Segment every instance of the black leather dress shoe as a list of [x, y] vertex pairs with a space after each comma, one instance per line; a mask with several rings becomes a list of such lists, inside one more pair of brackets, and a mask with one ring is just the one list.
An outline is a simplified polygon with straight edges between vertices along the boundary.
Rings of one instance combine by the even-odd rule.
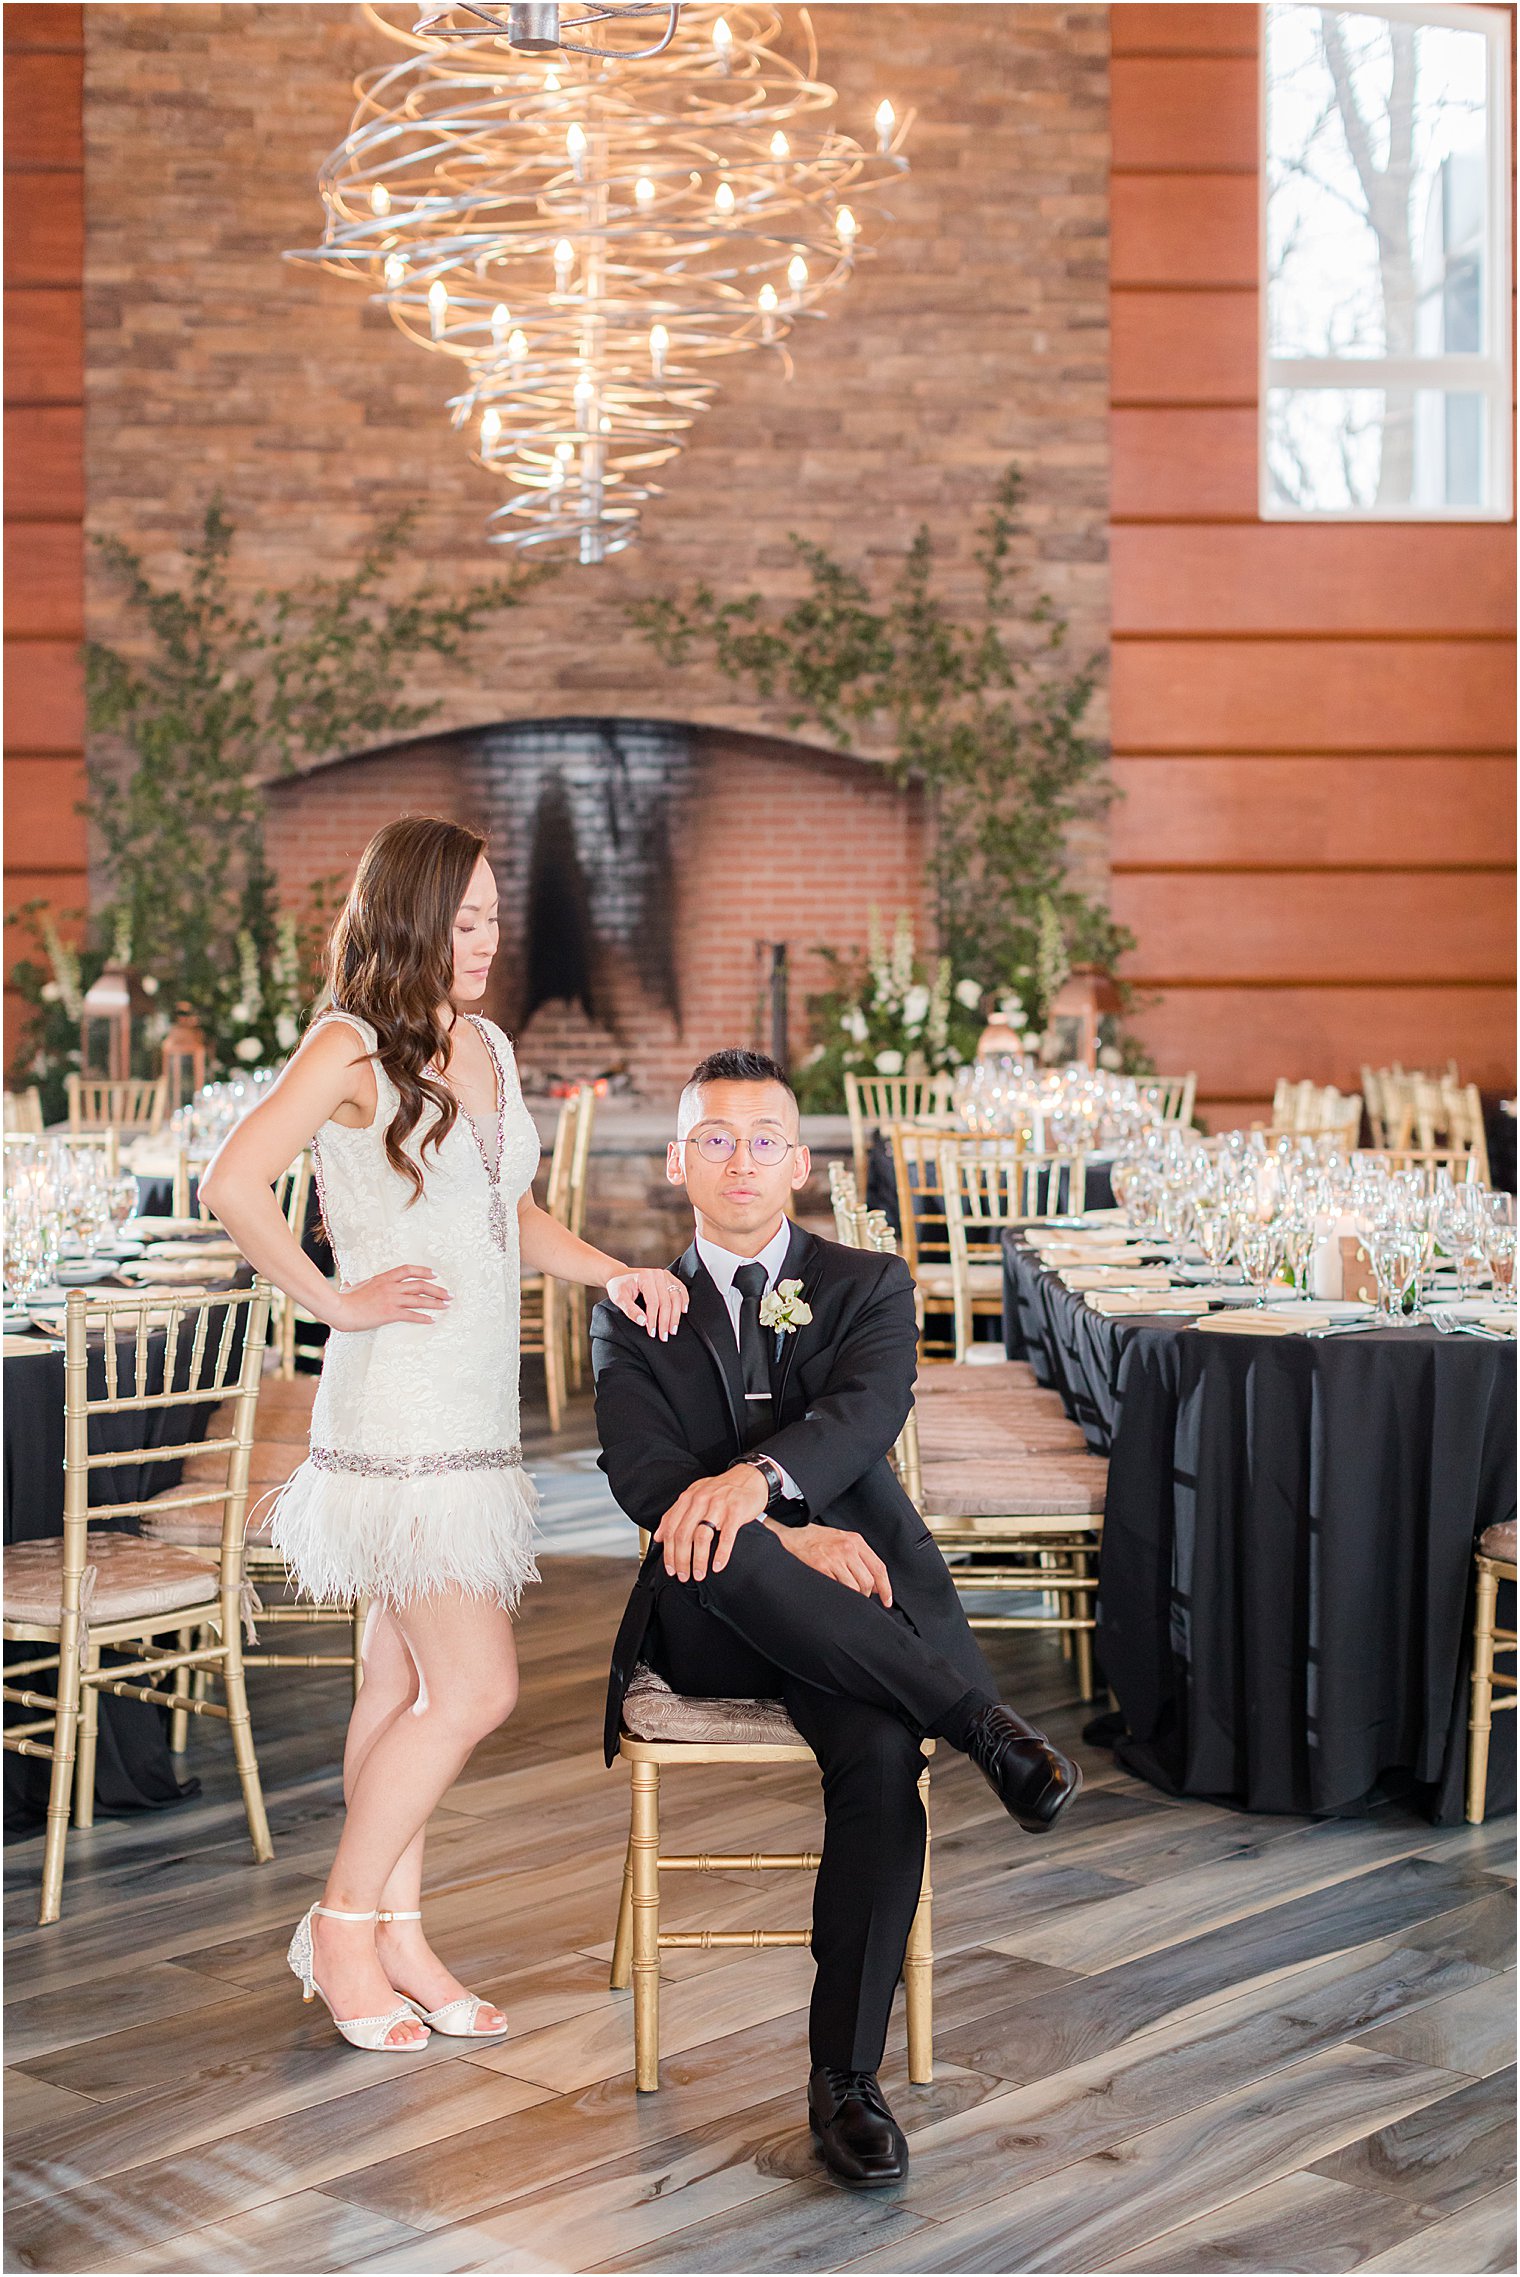
[[875, 2073], [818, 2066], [811, 2071], [808, 2094], [810, 2126], [818, 2152], [835, 2175], [854, 2187], [878, 2187], [902, 2181], [908, 2170], [907, 2144], [886, 2103]]
[[1004, 1705], [993, 1703], [977, 1712], [970, 1725], [965, 1752], [986, 1778], [1006, 1808], [1027, 1832], [1046, 1832], [1081, 1788], [1081, 1771], [1043, 1736]]

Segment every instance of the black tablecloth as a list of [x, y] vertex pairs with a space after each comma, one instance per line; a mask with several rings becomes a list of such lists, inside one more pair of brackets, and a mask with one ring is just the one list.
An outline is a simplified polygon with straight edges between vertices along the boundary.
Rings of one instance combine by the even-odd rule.
[[[64, 1357], [61, 1348], [4, 1358], [4, 1543], [61, 1536], [63, 1519]], [[139, 1701], [101, 1695], [96, 1780], [97, 1809], [107, 1813], [164, 1807], [200, 1791], [198, 1780], [180, 1781], [168, 1749], [166, 1712]], [[208, 1404], [92, 1419], [91, 1451], [120, 1451], [196, 1441], [204, 1437], [214, 1407]], [[44, 1760], [6, 1753], [4, 1791], [5, 1834], [11, 1840], [35, 1831], [45, 1816], [50, 1767]], [[110, 1466], [91, 1475], [91, 1507], [129, 1502], [179, 1484], [180, 1463]], [[149, 1388], [162, 1389], [165, 1341], [161, 1333], [150, 1339]], [[104, 1357], [91, 1355], [91, 1394], [104, 1391]], [[7, 1657], [33, 1657], [41, 1647], [7, 1647]], [[48, 1690], [46, 1679], [37, 1678], [31, 1688]]]
[[[1515, 1517], [1515, 1353], [1499, 1343], [1412, 1327], [1325, 1339], [1214, 1336], [1171, 1321], [1102, 1318], [1010, 1235], [1005, 1242], [1005, 1348], [1061, 1394], [1094, 1450], [1110, 1458], [1098, 1609], [1098, 1653], [1129, 1730], [1119, 1749], [1126, 1764], [1169, 1790], [1233, 1801], [1255, 1811], [1328, 1813], [1354, 1808], [1380, 1786], [1406, 1789], [1440, 1825], [1462, 1818], [1475, 1538], [1486, 1526]], [[1490, 1811], [1514, 1807], [1514, 1716], [1496, 1717], [1488, 1787]]]

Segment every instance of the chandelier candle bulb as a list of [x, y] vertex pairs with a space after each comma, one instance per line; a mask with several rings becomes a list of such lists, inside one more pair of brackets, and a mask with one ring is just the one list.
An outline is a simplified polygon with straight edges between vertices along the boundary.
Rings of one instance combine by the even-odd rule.
[[[562, 17], [548, 3], [504, 9], [488, 0], [456, 0], [452, 10], [430, 5], [410, 30], [377, 5], [362, 12], [374, 35], [403, 54], [362, 74], [347, 134], [322, 167], [323, 241], [294, 257], [363, 283], [409, 340], [466, 366], [447, 412], [475, 459], [502, 483], [487, 538], [599, 563], [635, 542], [643, 508], [661, 494], [654, 474], [685, 449], [734, 352], [783, 348], [804, 314], [811, 322], [868, 251], [860, 201], [901, 174], [910, 118], [880, 104], [876, 144], [837, 125], [838, 93], [822, 77], [809, 13], [741, 0], [671, 10], [659, 43], [606, 54], [598, 45], [549, 54]], [[665, 14], [664, 8], [575, 0], [586, 18]], [[568, 473], [555, 444], [572, 433], [583, 439]]]

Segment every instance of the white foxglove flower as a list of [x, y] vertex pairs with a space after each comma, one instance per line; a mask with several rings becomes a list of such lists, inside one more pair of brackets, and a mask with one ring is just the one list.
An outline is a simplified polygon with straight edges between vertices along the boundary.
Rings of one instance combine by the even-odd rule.
[[844, 1032], [850, 1036], [853, 1041], [864, 1044], [868, 1036], [868, 1028], [864, 1014], [858, 1006], [850, 1008], [842, 1017], [840, 1024]]
[[61, 1001], [63, 993], [61, 986], [55, 981], [49, 981], [42, 985], [40, 992], [41, 997], [44, 1002], [52, 1003]]
[[908, 1028], [915, 1032], [921, 1028], [929, 1010], [931, 1001], [930, 990], [922, 984], [915, 984], [906, 991], [903, 1000], [903, 1018]]

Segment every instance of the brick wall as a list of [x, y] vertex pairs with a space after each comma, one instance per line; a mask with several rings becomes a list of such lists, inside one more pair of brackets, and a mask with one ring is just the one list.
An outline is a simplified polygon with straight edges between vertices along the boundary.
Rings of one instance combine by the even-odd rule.
[[[816, 12], [823, 73], [841, 88], [840, 120], [863, 133], [882, 94], [920, 107], [911, 175], [891, 196], [894, 223], [869, 227], [878, 252], [797, 348], [791, 385], [762, 357], [734, 358], [629, 557], [565, 576], [473, 649], [467, 664], [419, 672], [417, 693], [441, 699], [440, 725], [581, 715], [680, 719], [776, 736], [788, 732], [781, 706], [756, 706], [712, 674], [669, 674], [623, 621], [627, 601], [705, 576], [727, 589], [799, 590], [785, 540], [795, 528], [865, 567], [890, 562], [924, 519], [959, 584], [974, 584], [970, 523], [999, 468], [1017, 456], [1029, 480], [1028, 563], [1071, 618], [1077, 654], [1106, 640], [1107, 11], [1099, 7], [937, 5], [828, 6]], [[447, 584], [489, 563], [482, 525], [497, 493], [446, 426], [441, 363], [404, 342], [354, 287], [278, 258], [319, 234], [316, 166], [348, 125], [351, 77], [385, 47], [350, 9], [97, 3], [86, 12], [88, 209], [86, 340], [90, 527], [127, 536], [163, 571], [216, 486], [240, 525], [242, 573], [250, 585], [348, 562], [377, 514], [417, 507], [414, 568]], [[834, 938], [845, 898], [897, 899], [900, 885], [873, 878], [875, 797], [832, 765], [805, 780], [787, 760], [725, 765], [692, 816], [694, 858], [707, 868], [742, 851], [755, 902], [743, 936], [789, 891], [803, 908], [793, 938]], [[406, 762], [369, 761], [344, 776], [344, 819], [328, 826], [303, 789], [300, 857], [314, 861], [320, 832], [352, 844], [360, 819], [428, 802]], [[797, 827], [774, 874], [751, 871], [754, 812], [774, 792]], [[115, 597], [95, 580], [87, 598], [92, 632], [120, 633]], [[894, 850], [906, 844], [902, 814], [883, 826]], [[1102, 834], [1084, 852], [1101, 872]], [[723, 1020], [740, 981], [726, 975]]]

